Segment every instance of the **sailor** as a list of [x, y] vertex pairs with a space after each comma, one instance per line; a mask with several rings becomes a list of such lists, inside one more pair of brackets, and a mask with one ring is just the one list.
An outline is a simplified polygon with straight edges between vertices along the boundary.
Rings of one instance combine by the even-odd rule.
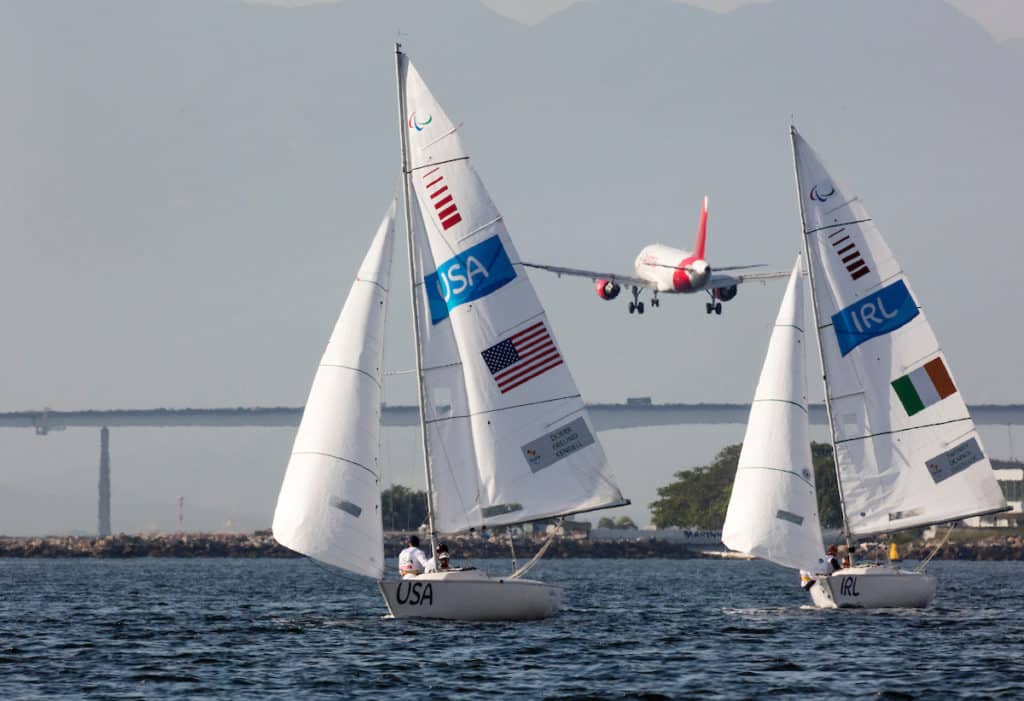
[[407, 547], [399, 553], [399, 569], [402, 577], [419, 575], [423, 573], [427, 568], [427, 563], [425, 555], [419, 546], [420, 542], [418, 536], [412, 534], [407, 541]]
[[800, 570], [801, 587], [805, 590], [809, 590], [815, 585], [816, 581], [813, 575], [809, 572], [805, 570]]
[[830, 544], [827, 549], [827, 561], [829, 573], [832, 573], [841, 569], [840, 562], [838, 558], [838, 547], [834, 544]]
[[433, 572], [446, 571], [450, 569], [450, 558], [448, 546], [444, 543], [440, 543], [437, 547], [435, 556], [428, 560], [425, 570], [427, 572]]

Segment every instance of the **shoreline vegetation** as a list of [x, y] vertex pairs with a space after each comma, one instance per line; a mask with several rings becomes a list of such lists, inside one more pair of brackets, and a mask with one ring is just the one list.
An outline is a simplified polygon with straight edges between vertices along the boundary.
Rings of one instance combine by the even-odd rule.
[[[118, 534], [104, 537], [74, 536], [18, 537], [0, 536], [0, 558], [109, 558], [114, 559], [147, 557], [288, 558], [303, 557], [279, 545], [268, 530], [251, 533], [182, 533]], [[628, 531], [623, 531], [622, 540], [597, 540], [569, 536], [555, 537], [545, 557], [549, 559], [586, 558], [643, 559], [652, 558], [683, 559], [702, 557], [720, 557], [723, 548], [680, 543], [648, 537], [630, 538]], [[1024, 560], [1024, 533], [994, 533], [990, 530], [978, 531], [972, 540], [970, 529], [956, 531], [957, 537], [944, 545], [933, 559], [948, 560]], [[511, 557], [507, 538], [482, 539], [478, 537], [458, 536], [446, 539], [457, 563], [469, 559]], [[900, 554], [906, 560], [919, 560], [927, 556], [938, 541], [917, 539], [900, 543]], [[543, 545], [543, 538], [516, 537], [515, 542], [516, 555], [521, 562], [532, 556]], [[389, 533], [385, 539], [385, 556], [393, 560], [404, 545], [405, 533]], [[858, 561], [870, 559], [861, 555]]]

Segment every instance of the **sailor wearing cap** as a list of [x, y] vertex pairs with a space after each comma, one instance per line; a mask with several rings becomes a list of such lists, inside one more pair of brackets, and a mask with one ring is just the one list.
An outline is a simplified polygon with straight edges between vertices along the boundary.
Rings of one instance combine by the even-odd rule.
[[438, 544], [435, 557], [427, 561], [425, 572], [432, 572], [445, 571], [450, 569], [450, 559], [448, 546], [444, 543]]

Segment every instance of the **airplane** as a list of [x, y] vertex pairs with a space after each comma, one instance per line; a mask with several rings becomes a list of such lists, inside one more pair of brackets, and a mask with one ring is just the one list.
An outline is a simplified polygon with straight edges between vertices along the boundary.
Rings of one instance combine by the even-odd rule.
[[524, 266], [547, 271], [560, 276], [565, 275], [589, 278], [594, 281], [597, 294], [603, 300], [610, 301], [618, 296], [623, 286], [628, 286], [633, 298], [628, 305], [629, 313], [644, 314], [644, 304], [640, 299], [641, 290], [650, 289], [652, 293], [650, 303], [652, 308], [660, 306], [659, 294], [689, 293], [706, 292], [710, 298], [705, 307], [707, 314], [722, 314], [722, 303], [735, 298], [741, 283], [753, 280], [764, 280], [788, 277], [791, 273], [786, 271], [737, 274], [722, 274], [728, 271], [737, 271], [763, 266], [763, 264], [723, 267], [713, 270], [705, 258], [705, 249], [709, 199], [705, 195], [699, 223], [694, 251], [687, 251], [660, 244], [648, 245], [641, 250], [634, 263], [635, 274], [618, 274], [524, 262]]

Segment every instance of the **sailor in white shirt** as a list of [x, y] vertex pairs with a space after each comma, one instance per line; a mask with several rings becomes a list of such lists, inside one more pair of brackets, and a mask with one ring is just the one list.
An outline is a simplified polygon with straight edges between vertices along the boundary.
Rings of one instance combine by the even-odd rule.
[[407, 542], [409, 546], [400, 552], [399, 557], [399, 569], [402, 577], [420, 575], [427, 570], [427, 561], [425, 555], [419, 546], [420, 542], [418, 536], [412, 534]]
[[448, 546], [444, 543], [440, 543], [437, 547], [436, 556], [428, 560], [425, 571], [429, 573], [432, 572], [446, 571], [450, 569], [449, 553]]

